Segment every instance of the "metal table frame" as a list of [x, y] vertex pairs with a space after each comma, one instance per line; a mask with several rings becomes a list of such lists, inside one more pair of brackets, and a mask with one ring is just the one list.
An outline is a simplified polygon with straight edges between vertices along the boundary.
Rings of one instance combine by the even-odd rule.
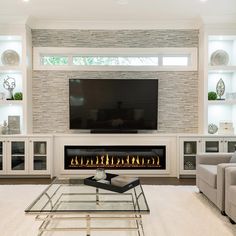
[[[148, 207], [143, 191], [141, 184], [140, 186], [142, 190], [138, 196], [135, 187], [134, 190], [136, 202], [134, 199], [133, 194], [129, 193], [123, 193], [122, 195], [132, 195], [132, 201], [104, 201], [107, 202], [117, 202], [121, 203], [128, 202], [132, 202], [134, 209], [137, 209], [137, 211], [109, 211], [111, 212], [93, 211], [94, 210], [83, 212], [74, 211], [68, 212], [57, 212], [56, 209], [60, 208], [61, 204], [67, 202], [60, 199], [66, 195], [92, 195], [96, 195], [96, 201], [89, 201], [96, 203], [98, 205], [103, 202], [98, 199], [102, 195], [117, 195], [117, 193], [100, 193], [98, 188], [96, 188], [96, 193], [62, 193], [54, 205], [51, 200], [54, 195], [58, 192], [61, 186], [60, 185], [51, 197], [45, 192], [49, 189], [50, 185], [27, 209], [31, 208], [38, 199], [44, 194], [49, 198], [45, 205], [40, 212], [27, 212], [25, 214], [36, 215], [35, 219], [38, 221], [43, 221], [39, 228], [38, 236], [42, 236], [45, 232], [57, 232], [68, 231], [66, 232], [75, 231], [85, 231], [87, 236], [91, 235], [92, 231], [136, 231], [139, 236], [145, 236], [144, 229], [142, 221], [142, 215], [146, 215], [149, 214], [149, 207], [147, 211], [140, 211], [138, 200], [141, 195], [143, 195], [146, 204]], [[121, 220], [126, 222], [129, 221], [135, 221], [135, 227], [92, 227], [91, 222], [92, 220], [96, 221], [105, 220], [114, 221]], [[59, 227], [51, 226], [52, 222], [67, 221], [69, 220], [78, 221], [86, 221], [86, 227]], [[53, 211], [49, 212], [42, 212], [48, 203], [52, 206]], [[84, 202], [82, 201], [72, 201], [75, 202]]]

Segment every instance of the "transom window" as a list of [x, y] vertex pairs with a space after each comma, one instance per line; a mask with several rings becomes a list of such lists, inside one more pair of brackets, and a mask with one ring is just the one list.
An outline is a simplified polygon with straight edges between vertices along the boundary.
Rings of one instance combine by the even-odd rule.
[[44, 65], [55, 66], [60, 65], [60, 66], [64, 65], [68, 65], [69, 61], [69, 58], [67, 56], [53, 55], [50, 55], [46, 56], [42, 56], [41, 59], [41, 64]]
[[90, 65], [103, 66], [158, 66], [158, 57], [137, 57], [113, 56], [114, 57], [108, 56], [74, 56], [73, 59], [73, 64], [75, 65], [92, 66]]
[[134, 48], [118, 49], [99, 49], [63, 48], [34, 48], [34, 69], [37, 70], [125, 70], [141, 70], [146, 71], [173, 70], [197, 70], [197, 48], [156, 48], [152, 49], [148, 48], [138, 49]]

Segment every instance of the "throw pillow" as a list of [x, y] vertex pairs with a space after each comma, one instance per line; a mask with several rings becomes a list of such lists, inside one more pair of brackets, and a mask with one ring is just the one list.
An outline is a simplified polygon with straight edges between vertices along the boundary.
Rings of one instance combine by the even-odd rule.
[[236, 163], [236, 151], [232, 156], [230, 160], [230, 163]]

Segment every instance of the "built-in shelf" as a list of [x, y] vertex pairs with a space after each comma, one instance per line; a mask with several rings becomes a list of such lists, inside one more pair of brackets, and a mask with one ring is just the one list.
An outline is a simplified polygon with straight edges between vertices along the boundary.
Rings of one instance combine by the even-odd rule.
[[0, 66], [0, 72], [5, 73], [10, 73], [15, 72], [20, 73], [22, 70], [23, 69], [22, 66]]
[[219, 72], [223, 71], [230, 72], [236, 72], [236, 66], [209, 66], [208, 68], [209, 72]]
[[22, 105], [23, 104], [23, 100], [0, 100], [0, 105]]
[[212, 100], [208, 101], [208, 104], [211, 105], [236, 105], [236, 100]]
[[[218, 82], [222, 79], [224, 84], [222, 99], [226, 100], [207, 100], [205, 104], [208, 112], [206, 119], [205, 128], [205, 132], [208, 132], [208, 125], [213, 124], [217, 126], [220, 130], [220, 124], [223, 122], [227, 122], [232, 123], [235, 131], [236, 131], [236, 122], [235, 118], [236, 114], [236, 98], [235, 100], [236, 86], [236, 33], [234, 36], [231, 31], [227, 36], [227, 30], [221, 35], [217, 34], [219, 33], [208, 35], [208, 43], [207, 47], [208, 59], [206, 66], [207, 83], [207, 92], [217, 92], [217, 86]], [[224, 53], [220, 54], [220, 49]], [[216, 97], [219, 98], [219, 96]]]

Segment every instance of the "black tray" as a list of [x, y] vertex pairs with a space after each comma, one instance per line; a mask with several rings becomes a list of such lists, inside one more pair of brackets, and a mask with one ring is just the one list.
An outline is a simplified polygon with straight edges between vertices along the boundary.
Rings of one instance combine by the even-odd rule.
[[[87, 185], [95, 187], [112, 191], [119, 193], [123, 193], [131, 189], [140, 184], [140, 183], [139, 179], [136, 180], [122, 187], [115, 186], [111, 184], [106, 184], [98, 182], [94, 179], [92, 178], [95, 176], [91, 176], [91, 177], [84, 179], [84, 184]], [[117, 176], [119, 175], [114, 174], [106, 173], [106, 179], [104, 180], [108, 180], [110, 183], [112, 178]]]

